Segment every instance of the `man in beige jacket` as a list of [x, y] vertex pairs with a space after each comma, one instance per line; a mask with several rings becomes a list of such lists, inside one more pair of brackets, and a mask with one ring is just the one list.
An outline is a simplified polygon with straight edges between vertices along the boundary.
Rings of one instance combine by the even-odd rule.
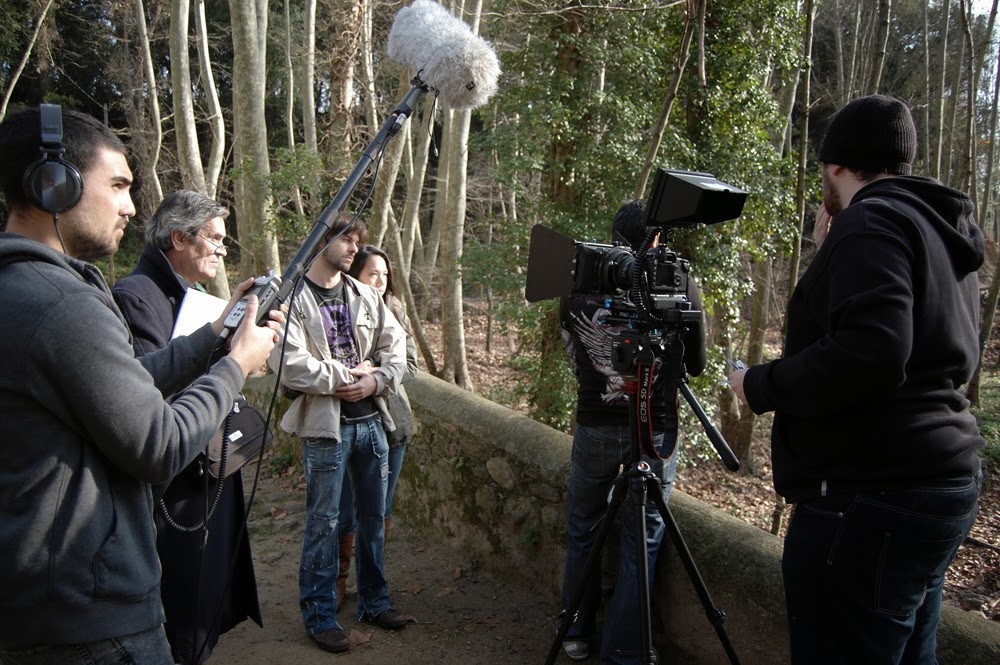
[[346, 274], [366, 233], [364, 226], [343, 214], [331, 225], [330, 242], [313, 261], [292, 301], [284, 353], [277, 347], [269, 362], [285, 387], [299, 393], [279, 424], [283, 430], [301, 437], [306, 481], [306, 522], [300, 568], [300, 607], [307, 632], [324, 651], [339, 652], [349, 650], [348, 638], [336, 618], [337, 602], [339, 506], [346, 473], [350, 473], [357, 500], [358, 594], [356, 618], [389, 629], [405, 628], [406, 618], [393, 607], [383, 567], [385, 494], [388, 472], [388, 446], [385, 431], [394, 429], [383, 396], [395, 390], [406, 367], [404, 330], [375, 290]]

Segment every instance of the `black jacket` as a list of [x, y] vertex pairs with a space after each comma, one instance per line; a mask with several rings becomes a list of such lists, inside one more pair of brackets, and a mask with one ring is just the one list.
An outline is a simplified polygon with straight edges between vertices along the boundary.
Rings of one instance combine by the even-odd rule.
[[830, 233], [793, 292], [788, 309], [788, 331], [782, 358], [749, 370], [744, 379], [745, 394], [754, 413], [776, 412], [771, 436], [775, 489], [791, 501], [847, 491], [905, 486], [938, 477], [976, 473], [980, 463], [976, 450], [984, 443], [960, 387], [969, 382], [978, 360], [979, 306], [978, 269], [984, 261], [984, 240], [973, 220], [970, 198], [930, 178], [895, 177], [875, 181], [863, 187], [831, 226]]
[[[176, 662], [186, 664], [207, 659], [221, 634], [249, 617], [261, 625], [255, 576], [248, 538], [242, 527], [245, 516], [242, 474], [237, 472], [225, 480], [218, 506], [208, 524], [208, 538], [202, 552], [203, 532], [180, 532], [167, 523], [158, 506], [155, 515], [157, 530], [157, 549], [162, 565], [162, 597], [166, 618], [166, 630]], [[169, 343], [176, 317], [189, 284], [175, 272], [163, 252], [147, 244], [133, 273], [117, 282], [111, 290], [134, 336], [132, 341], [137, 357], [153, 352]], [[215, 480], [205, 483], [204, 458], [202, 454], [169, 484], [163, 495], [163, 502], [174, 521], [187, 526], [198, 524], [204, 518], [206, 505], [215, 493]], [[234, 554], [237, 561], [231, 582], [227, 583]], [[212, 624], [220, 607], [219, 620]], [[192, 658], [200, 652], [200, 660]]]
[[[560, 320], [563, 342], [578, 383], [576, 420], [579, 424], [590, 427], [629, 425], [628, 403], [623, 376], [613, 369], [614, 336], [623, 331], [632, 330], [634, 326], [608, 321], [607, 296], [574, 292], [560, 300]], [[641, 330], [645, 333], [664, 332], [663, 338], [671, 337], [671, 333], [677, 333], [678, 341], [657, 352], [656, 356], [661, 365], [655, 384], [651, 423], [654, 430], [676, 435], [677, 426], [677, 382], [685, 372], [693, 376], [701, 375], [706, 363], [706, 347], [703, 319], [700, 315], [697, 322], [677, 326], [666, 331]], [[694, 311], [702, 312], [701, 292], [692, 278], [688, 283], [687, 296]], [[627, 378], [636, 378], [634, 373]]]

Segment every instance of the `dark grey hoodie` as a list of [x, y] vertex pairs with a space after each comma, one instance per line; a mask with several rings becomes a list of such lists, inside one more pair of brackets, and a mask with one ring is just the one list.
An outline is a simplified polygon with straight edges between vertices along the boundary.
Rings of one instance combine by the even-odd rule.
[[[198, 454], [220, 424], [245, 378], [237, 362], [225, 357], [204, 374], [216, 339], [209, 326], [155, 354], [135, 360], [127, 329], [99, 270], [16, 234], [0, 233], [0, 347], [5, 355], [0, 368], [0, 420], [5, 425], [0, 452], [0, 649], [93, 641], [147, 630], [164, 622], [159, 593], [160, 570], [155, 547], [150, 483], [166, 483]], [[162, 398], [195, 380], [169, 404]]]
[[828, 237], [793, 292], [788, 309], [788, 329], [783, 358], [748, 370], [743, 384], [753, 412], [776, 411], [772, 434], [773, 471], [776, 490], [791, 501], [857, 490], [901, 487], [944, 476], [972, 474], [980, 469], [977, 449], [984, 443], [960, 387], [969, 381], [978, 361], [979, 287], [977, 272], [984, 259], [984, 239], [972, 219], [972, 203], [966, 195], [927, 177], [895, 177], [872, 182], [861, 189], [832, 225]]

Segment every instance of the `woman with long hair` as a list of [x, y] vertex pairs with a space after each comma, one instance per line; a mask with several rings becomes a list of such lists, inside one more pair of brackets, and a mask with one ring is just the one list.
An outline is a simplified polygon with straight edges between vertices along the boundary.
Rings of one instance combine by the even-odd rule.
[[[416, 347], [412, 334], [409, 320], [403, 304], [395, 295], [391, 262], [384, 251], [372, 245], [362, 245], [355, 256], [348, 274], [363, 283], [375, 288], [393, 314], [399, 321], [406, 332], [406, 347], [407, 369], [402, 378], [402, 385], [416, 377], [417, 367]], [[395, 430], [385, 432], [390, 445], [388, 459], [389, 470], [385, 504], [385, 540], [389, 537], [393, 499], [407, 444], [413, 433], [413, 419], [409, 401], [404, 386], [400, 385], [397, 392], [386, 396], [389, 413], [395, 425]], [[355, 509], [352, 489], [342, 492], [340, 508], [340, 565], [337, 586], [338, 601], [345, 597], [347, 577], [354, 548], [354, 523]]]

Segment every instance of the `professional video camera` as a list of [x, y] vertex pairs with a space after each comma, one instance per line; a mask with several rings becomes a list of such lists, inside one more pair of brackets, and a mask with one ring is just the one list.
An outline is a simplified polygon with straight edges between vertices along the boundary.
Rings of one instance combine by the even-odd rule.
[[[621, 242], [612, 245], [578, 242], [539, 224], [532, 228], [525, 296], [530, 302], [573, 294], [594, 294], [607, 314], [598, 323], [607, 326], [609, 366], [623, 378], [623, 390], [628, 399], [631, 453], [613, 487], [609, 505], [583, 573], [561, 615], [560, 628], [550, 650], [547, 665], [552, 665], [582, 602], [589, 578], [597, 573], [601, 550], [616, 512], [628, 494], [631, 498], [635, 534], [644, 533], [647, 500], [653, 501], [732, 664], [739, 665], [737, 657], [722, 626], [726, 614], [715, 607], [664, 498], [660, 482], [644, 458], [665, 460], [672, 452], [654, 444], [654, 400], [660, 400], [658, 408], [668, 408], [668, 390], [672, 384], [687, 401], [729, 470], [739, 470], [739, 462], [688, 386], [683, 358], [685, 336], [698, 337], [701, 315], [689, 299], [690, 263], [664, 246], [653, 246], [654, 239], [675, 229], [722, 222], [740, 216], [748, 193], [718, 181], [711, 174], [658, 169], [642, 220], [647, 234], [638, 249]], [[648, 560], [645, 540], [635, 537], [633, 557], [640, 611], [640, 663], [654, 663], [648, 584]]]
[[693, 309], [687, 296], [690, 263], [664, 246], [652, 247], [652, 240], [661, 232], [730, 220], [740, 216], [747, 193], [717, 180], [712, 174], [686, 171], [667, 170], [657, 169], [644, 217], [647, 236], [641, 246], [634, 250], [625, 242], [617, 242], [611, 245], [576, 241], [542, 225], [537, 225], [532, 228], [525, 296], [529, 302], [576, 293], [600, 294], [608, 296], [609, 322], [623, 320], [642, 330], [697, 321], [701, 313]]

